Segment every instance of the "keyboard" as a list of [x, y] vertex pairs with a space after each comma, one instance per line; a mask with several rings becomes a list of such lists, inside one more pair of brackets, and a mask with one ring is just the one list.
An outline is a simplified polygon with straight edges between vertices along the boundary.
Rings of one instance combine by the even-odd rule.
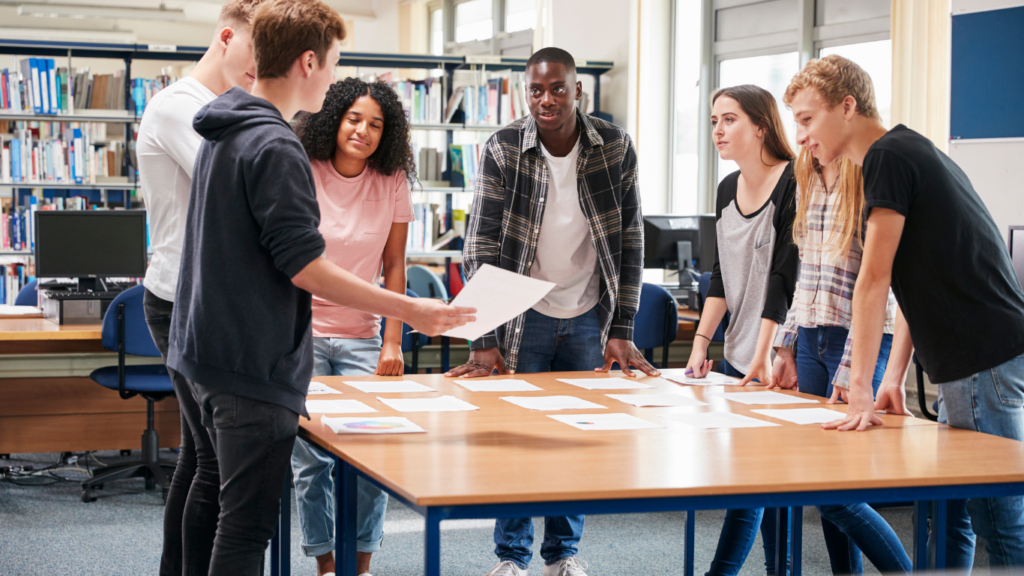
[[48, 291], [44, 293], [47, 298], [58, 300], [114, 300], [122, 291], [83, 292], [69, 291]]

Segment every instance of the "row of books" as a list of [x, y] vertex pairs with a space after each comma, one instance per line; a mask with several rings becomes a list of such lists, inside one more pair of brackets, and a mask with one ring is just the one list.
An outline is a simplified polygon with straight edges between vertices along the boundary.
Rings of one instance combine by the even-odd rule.
[[125, 145], [123, 141], [93, 140], [93, 136], [106, 132], [102, 129], [95, 129], [87, 123], [67, 122], [0, 122], [0, 183], [59, 183], [94, 184], [106, 178], [126, 176], [124, 166]]
[[465, 237], [466, 223], [466, 210], [452, 210], [450, 215], [437, 204], [425, 203], [413, 203], [414, 220], [410, 225], [407, 246], [407, 250], [413, 252], [435, 251], [445, 249], [461, 249], [461, 238]]
[[9, 305], [14, 305], [18, 294], [23, 286], [28, 283], [30, 274], [27, 266], [23, 263], [15, 264], [0, 264], [0, 304]]
[[70, 85], [67, 67], [57, 67], [54, 59], [42, 58], [25, 58], [19, 62], [15, 58], [13, 68], [6, 68], [0, 71], [0, 109], [20, 113], [49, 114], [68, 113], [74, 109], [69, 96]]
[[4, 251], [28, 251], [34, 249], [34, 215], [38, 208], [37, 198], [32, 197], [28, 207], [20, 207], [8, 210], [0, 214], [0, 248]]
[[455, 117], [457, 111], [461, 110], [463, 117], [462, 122], [467, 124], [503, 126], [529, 113], [525, 97], [525, 74], [521, 72], [510, 72], [505, 75], [491, 78], [478, 85], [460, 86], [453, 91], [446, 110], [446, 122], [451, 122]]
[[444, 87], [440, 79], [429, 79], [421, 81], [414, 81], [406, 80], [389, 83], [401, 100], [409, 121], [413, 123], [441, 123], [442, 119], [444, 100]]
[[451, 187], [473, 189], [475, 184], [479, 162], [480, 154], [483, 148], [482, 144], [449, 145], [449, 151], [451, 171]]
[[[0, 111], [46, 115], [74, 114], [76, 110], [93, 109], [126, 110], [126, 76], [121, 70], [110, 74], [91, 74], [89, 68], [77, 70], [57, 66], [53, 58], [26, 58], [19, 61], [15, 60], [13, 67], [0, 70]], [[132, 101], [137, 115], [141, 115], [155, 94], [177, 80], [170, 67], [165, 67], [156, 79], [132, 79], [130, 84]]]

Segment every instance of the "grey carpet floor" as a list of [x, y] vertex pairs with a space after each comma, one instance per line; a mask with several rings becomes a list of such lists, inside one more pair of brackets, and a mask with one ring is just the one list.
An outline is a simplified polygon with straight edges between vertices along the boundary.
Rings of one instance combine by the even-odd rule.
[[[142, 480], [125, 480], [108, 484], [94, 503], [82, 503], [77, 482], [61, 482], [43, 486], [22, 486], [8, 481], [0, 482], [0, 576], [157, 575], [161, 551], [163, 506], [160, 491], [146, 492]], [[588, 562], [590, 576], [621, 575], [682, 575], [685, 512], [652, 514], [588, 516], [578, 558]], [[420, 515], [393, 500], [387, 511], [383, 549], [374, 556], [373, 573], [377, 576], [422, 576], [424, 530]], [[493, 566], [493, 520], [464, 520], [442, 522], [442, 572], [447, 576], [481, 576]], [[830, 575], [827, 553], [822, 538], [819, 515], [813, 508], [804, 508], [804, 575]], [[696, 522], [696, 574], [702, 574], [711, 563], [725, 511], [698, 512]], [[315, 576], [315, 561], [302, 555], [298, 543], [301, 538], [293, 505], [292, 510], [292, 573], [298, 576]], [[911, 550], [911, 509], [895, 508], [880, 511], [900, 536], [907, 551]], [[57, 454], [14, 454], [11, 461], [0, 460], [0, 465], [50, 465], [57, 461]], [[764, 575], [763, 554], [759, 537], [740, 576]], [[531, 573], [539, 576], [542, 565], [538, 552], [543, 536], [543, 521], [535, 518], [537, 529]], [[978, 547], [975, 575], [983, 576], [987, 562], [983, 546]], [[119, 461], [116, 451], [96, 454], [106, 463]], [[58, 474], [81, 481], [85, 474], [66, 469]], [[879, 574], [866, 559], [865, 574]], [[164, 458], [174, 458], [166, 450]]]

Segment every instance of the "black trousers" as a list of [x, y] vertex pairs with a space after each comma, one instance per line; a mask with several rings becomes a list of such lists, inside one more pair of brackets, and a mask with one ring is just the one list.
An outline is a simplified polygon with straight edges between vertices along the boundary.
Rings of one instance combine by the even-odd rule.
[[220, 503], [221, 512], [209, 568], [210, 576], [258, 576], [263, 574], [265, 552], [277, 528], [280, 511], [280, 501], [286, 475], [290, 473], [290, 460], [298, 425], [298, 414], [281, 406], [222, 392], [197, 382], [189, 382], [202, 412], [202, 420], [212, 437], [221, 480]]
[[[220, 482], [213, 442], [201, 419], [200, 409], [186, 378], [169, 368], [181, 415], [181, 443], [176, 469], [172, 479], [165, 508], [163, 548], [160, 569], [160, 576], [207, 576], [220, 510], [219, 500]], [[146, 320], [152, 336], [165, 361], [167, 356], [170, 326], [174, 303], [161, 299], [146, 289], [143, 302]]]

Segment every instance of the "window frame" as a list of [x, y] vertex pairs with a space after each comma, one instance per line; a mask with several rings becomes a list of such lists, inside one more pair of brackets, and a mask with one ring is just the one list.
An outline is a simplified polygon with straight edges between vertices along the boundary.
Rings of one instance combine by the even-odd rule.
[[506, 32], [506, 0], [492, 0], [492, 34], [489, 39], [472, 41], [459, 43], [455, 41], [455, 9], [457, 5], [473, 0], [438, 0], [430, 6], [441, 4], [443, 11], [444, 33], [444, 54], [473, 55], [502, 55], [509, 51], [525, 48], [532, 48], [534, 29], [532, 28], [511, 33]]

